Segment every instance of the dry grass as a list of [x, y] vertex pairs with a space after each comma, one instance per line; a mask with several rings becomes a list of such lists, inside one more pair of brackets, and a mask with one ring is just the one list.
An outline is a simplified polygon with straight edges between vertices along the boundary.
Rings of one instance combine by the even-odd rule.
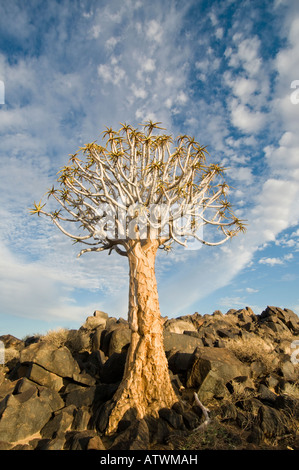
[[69, 334], [69, 330], [65, 328], [59, 328], [57, 329], [48, 331], [46, 335], [41, 336], [41, 340], [54, 347], [57, 348], [64, 346], [68, 339]]
[[274, 351], [274, 347], [268, 342], [257, 336], [251, 336], [253, 337], [248, 337], [232, 339], [228, 339], [225, 344], [226, 348], [233, 352], [237, 358], [246, 363], [251, 363], [257, 361], [261, 362], [266, 368], [268, 373], [272, 372], [276, 368], [277, 364], [277, 355]]
[[242, 437], [242, 432], [236, 429], [232, 426], [223, 424], [216, 419], [211, 421], [207, 427], [203, 429], [193, 431], [187, 436], [179, 438], [174, 442], [176, 450], [240, 450], [245, 447]]
[[47, 343], [53, 347], [58, 348], [64, 346], [68, 348], [72, 353], [77, 352], [89, 351], [91, 347], [91, 339], [89, 334], [85, 335], [76, 330], [70, 330], [66, 328], [58, 328], [60, 329], [52, 330], [48, 331], [46, 335], [41, 336], [41, 340]]

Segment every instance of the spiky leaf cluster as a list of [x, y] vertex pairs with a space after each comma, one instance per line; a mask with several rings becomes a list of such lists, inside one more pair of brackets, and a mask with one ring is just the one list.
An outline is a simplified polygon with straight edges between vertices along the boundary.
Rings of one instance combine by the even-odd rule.
[[[244, 225], [233, 213], [227, 198], [228, 186], [222, 179], [224, 169], [218, 165], [207, 162], [208, 155], [206, 149], [188, 135], [179, 136], [175, 143], [170, 135], [152, 132], [163, 129], [158, 124], [150, 121], [138, 129], [124, 123], [117, 132], [108, 127], [103, 134], [103, 146], [95, 141], [86, 145], [70, 156], [68, 164], [62, 168], [58, 174], [59, 187], [52, 187], [48, 192], [48, 197], [55, 198], [59, 209], [48, 213], [40, 202], [34, 206], [30, 213], [47, 215], [59, 229], [73, 240], [91, 246], [79, 252], [110, 250], [115, 250], [120, 254], [126, 255], [128, 248], [128, 242], [132, 237], [144, 243], [151, 237], [158, 238], [161, 247], [168, 251], [173, 241], [185, 246], [189, 237], [193, 237], [202, 243], [210, 245], [220, 245], [244, 229]], [[200, 228], [213, 225], [220, 233], [220, 239], [216, 241], [206, 240], [199, 236]], [[77, 234], [68, 227], [72, 224], [76, 226]]]

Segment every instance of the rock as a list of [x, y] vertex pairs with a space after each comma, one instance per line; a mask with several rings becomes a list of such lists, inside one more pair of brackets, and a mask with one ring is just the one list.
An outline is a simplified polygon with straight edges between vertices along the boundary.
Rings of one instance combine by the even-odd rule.
[[34, 450], [32, 446], [28, 444], [19, 444], [15, 446], [10, 450], [24, 451], [29, 450]]
[[[99, 442], [100, 438], [94, 430], [88, 430], [84, 431], [81, 431], [77, 432], [77, 431], [70, 432], [67, 436], [65, 448], [67, 450], [92, 450], [87, 448], [90, 446], [94, 446], [96, 442], [98, 446], [99, 444], [100, 446]], [[102, 448], [97, 450], [105, 450], [105, 447], [101, 444]], [[99, 438], [97, 440], [93, 440], [95, 438], [95, 437]], [[92, 439], [93, 441], [91, 442], [93, 443], [89, 444]]]
[[112, 399], [102, 404], [98, 410], [96, 423], [96, 427], [99, 432], [104, 432], [108, 424], [109, 417], [111, 412], [115, 405]]
[[13, 445], [14, 444], [8, 443], [10, 442], [0, 441], [0, 451], [4, 450], [8, 450], [12, 449]]
[[63, 379], [59, 376], [50, 372], [36, 364], [32, 363], [28, 363], [30, 364], [25, 364], [19, 367], [17, 372], [19, 377], [25, 377], [36, 383], [53, 389], [54, 390], [59, 391], [63, 386]]
[[64, 449], [65, 439], [64, 435], [59, 436], [61, 437], [56, 437], [52, 439], [43, 439], [39, 442], [37, 447], [36, 450], [40, 450], [53, 451], [62, 450]]
[[[101, 346], [100, 347], [106, 356], [108, 356], [114, 352], [121, 352], [122, 348], [128, 345], [131, 341], [131, 331], [127, 322], [123, 319], [115, 320], [117, 319], [110, 318], [107, 322], [106, 327], [102, 333], [100, 342]], [[114, 335], [114, 339], [109, 353], [110, 342]], [[117, 331], [117, 333], [113, 332]]]
[[183, 429], [185, 428], [183, 419], [182, 415], [177, 413], [177, 412], [172, 409], [164, 408], [163, 408], [159, 410], [159, 417], [165, 420], [172, 428], [177, 429]]
[[112, 398], [118, 387], [118, 383], [114, 383], [110, 384], [101, 383], [97, 385], [96, 390], [96, 397], [98, 401], [102, 403], [106, 402]]
[[66, 407], [59, 411], [55, 413], [51, 419], [41, 430], [41, 435], [43, 438], [50, 439], [63, 435], [68, 429], [70, 429], [74, 419], [74, 413], [77, 408], [73, 405]]
[[192, 364], [194, 358], [193, 354], [189, 353], [185, 353], [178, 351], [176, 351], [168, 357], [168, 363], [169, 369], [174, 373], [172, 374], [177, 374], [186, 373]]
[[150, 442], [154, 444], [161, 444], [170, 436], [171, 430], [172, 428], [167, 423], [164, 419], [158, 418], [158, 419], [151, 416], [146, 416], [145, 419], [146, 422], [149, 430], [149, 434]]
[[66, 406], [73, 405], [78, 408], [82, 406], [91, 406], [94, 400], [96, 391], [96, 386], [88, 387], [79, 386], [74, 384], [74, 387], [68, 386], [66, 390], [65, 400]]
[[256, 379], [266, 374], [267, 372], [267, 367], [263, 362], [259, 361], [253, 361], [250, 365], [251, 376]]
[[258, 389], [258, 393], [257, 397], [262, 403], [272, 406], [276, 405], [275, 404], [277, 399], [277, 395], [266, 387], [265, 385], [261, 384], [260, 385]]
[[231, 327], [229, 328], [220, 328], [216, 330], [216, 334], [221, 338], [229, 338], [231, 339], [239, 335], [239, 329]]
[[101, 439], [98, 435], [95, 436], [90, 438], [87, 444], [86, 450], [106, 450], [106, 449]]
[[222, 339], [218, 339], [214, 342], [213, 346], [217, 348], [225, 348], [225, 346], [226, 346], [224, 341]]
[[110, 338], [109, 345], [108, 356], [110, 356], [114, 353], [121, 353], [128, 348], [129, 345], [131, 341], [131, 330], [128, 328], [122, 327], [116, 329], [112, 331]]
[[266, 377], [265, 382], [265, 383], [271, 391], [277, 391], [277, 388], [279, 384], [279, 378], [276, 376], [272, 374], [270, 374]]
[[28, 388], [21, 393], [11, 394], [6, 397], [0, 404], [0, 440], [13, 442], [24, 439], [40, 431], [49, 420], [53, 412], [62, 407], [64, 403], [56, 392], [52, 390], [43, 388], [38, 391], [37, 386], [30, 389]]
[[214, 398], [222, 399], [230, 395], [225, 385], [224, 380], [219, 376], [217, 372], [210, 370], [204, 379], [199, 388], [197, 393], [202, 403], [206, 404], [210, 402]]
[[261, 444], [262, 441], [264, 436], [263, 433], [263, 432], [259, 426], [254, 426], [256, 425], [252, 426], [251, 430], [247, 438], [247, 442], [252, 443], [257, 445]]
[[258, 415], [258, 419], [259, 425], [266, 437], [279, 437], [289, 433], [289, 428], [287, 420], [285, 415], [281, 412], [269, 406], [264, 405], [259, 408]]
[[78, 431], [88, 430], [87, 429], [92, 417], [90, 411], [89, 412], [89, 407], [83, 406], [84, 407], [80, 407], [75, 413], [75, 416], [72, 425], [72, 429]]
[[223, 313], [219, 310], [215, 310], [212, 314], [212, 315], [215, 319], [216, 317], [221, 318], [225, 317], [224, 316]]
[[[245, 398], [247, 399], [243, 400], [242, 407], [245, 411], [249, 412], [253, 418], [256, 418], [258, 415], [259, 410], [263, 405], [263, 403], [261, 401], [254, 397], [250, 397], [252, 398]], [[256, 419], [253, 419], [253, 421], [256, 421]]]
[[[161, 409], [159, 417], [147, 416], [142, 420], [137, 419], [136, 410], [129, 409], [120, 422], [116, 433], [103, 441], [98, 433], [105, 432], [111, 410], [115, 405], [113, 398], [123, 374], [131, 332], [125, 319], [109, 318], [105, 312], [96, 311], [79, 330], [69, 330], [55, 347], [46, 337], [34, 337], [24, 342], [10, 335], [4, 335], [6, 351], [11, 359], [0, 371], [0, 449], [19, 450], [106, 450], [120, 450], [175, 449], [177, 443], [204, 420], [202, 409], [194, 404], [194, 390], [197, 392], [202, 403], [210, 408], [212, 422], [222, 421], [224, 428], [236, 426], [246, 431], [242, 436], [242, 445], [246, 446], [246, 434], [249, 448], [262, 447], [278, 442], [282, 445], [281, 438], [285, 438], [291, 447], [297, 448], [292, 436], [298, 424], [299, 408], [297, 380], [297, 365], [291, 362], [292, 347], [298, 326], [298, 317], [291, 310], [269, 307], [260, 315], [255, 315], [250, 308], [245, 309], [230, 311], [224, 314], [217, 310], [211, 315], [188, 315], [173, 319], [164, 319], [164, 343], [171, 381], [179, 400], [171, 409]], [[243, 363], [229, 349], [229, 339], [237, 335], [240, 348], [244, 339], [244, 348], [249, 347], [249, 352]], [[252, 341], [252, 348], [257, 348], [261, 337], [268, 344], [271, 354], [265, 363], [260, 351], [250, 350]]]
[[184, 411], [182, 414], [183, 419], [183, 423], [184, 423], [187, 429], [192, 430], [196, 428], [200, 424], [200, 420], [197, 414], [196, 414], [191, 410], [187, 410], [189, 411]]
[[226, 383], [226, 387], [229, 391], [230, 393], [235, 395], [236, 396], [247, 396], [250, 394], [255, 393], [255, 388], [254, 381], [250, 378], [247, 376], [238, 376]]
[[95, 310], [93, 314], [93, 316], [97, 317], [98, 318], [102, 318], [106, 320], [107, 321], [109, 317], [109, 315], [105, 312], [99, 310]]
[[113, 451], [118, 450], [130, 450], [128, 451], [137, 450], [147, 450], [149, 446], [149, 429], [146, 420], [142, 419], [134, 422], [124, 431], [117, 436], [109, 450]]
[[102, 325], [98, 327], [97, 327], [93, 334], [91, 338], [91, 350], [94, 352], [100, 350], [102, 346], [102, 338], [105, 331]]
[[101, 382], [108, 384], [120, 382], [123, 376], [125, 365], [127, 352], [122, 353], [113, 353], [105, 363], [103, 366], [100, 376], [101, 378]]
[[53, 390], [49, 389], [45, 387], [38, 387], [39, 398], [43, 401], [47, 402], [52, 410], [52, 412], [55, 412], [65, 406], [64, 402], [59, 393]]
[[299, 318], [292, 310], [288, 309], [283, 309], [276, 307], [268, 306], [260, 315], [261, 320], [265, 320], [274, 322], [276, 317], [279, 321], [283, 324], [291, 331], [295, 334], [299, 334]]
[[[267, 327], [271, 329], [273, 332], [279, 335], [284, 334], [282, 333], [287, 332], [289, 331], [287, 327], [282, 321], [277, 318], [274, 318], [274, 321], [272, 321], [267, 318], [266, 320], [267, 324]], [[271, 318], [273, 318], [272, 316]]]
[[0, 389], [1, 387], [1, 386], [4, 382], [5, 381], [5, 377], [6, 375], [3, 367], [1, 367], [0, 370]]
[[203, 346], [202, 339], [194, 337], [184, 334], [173, 333], [165, 330], [164, 335], [164, 347], [166, 352], [167, 352], [173, 349], [179, 351], [183, 353], [193, 353], [197, 347]]
[[12, 393], [15, 387], [18, 382], [18, 380], [14, 381], [11, 381], [5, 380], [5, 373], [4, 375], [4, 380], [0, 386], [0, 401], [4, 398], [9, 394]]
[[94, 330], [100, 326], [104, 327], [106, 326], [107, 318], [101, 317], [103, 316], [97, 315], [99, 316], [91, 316], [87, 317], [85, 323], [81, 326], [79, 330]]
[[277, 408], [282, 410], [287, 414], [294, 416], [295, 419], [299, 419], [299, 399], [295, 397], [286, 394], [282, 394], [277, 397], [276, 402], [276, 406]]
[[197, 331], [195, 327], [192, 322], [181, 319], [169, 319], [171, 320], [167, 320], [164, 326], [164, 331], [166, 331], [172, 333], [180, 334], [184, 334], [185, 331]]
[[218, 339], [216, 339], [216, 334], [208, 333], [209, 332], [205, 333], [202, 339], [203, 346], [208, 347], [210, 347], [213, 348], [217, 341], [217, 345], [218, 343]]
[[236, 406], [232, 403], [228, 401], [228, 402], [223, 403], [220, 408], [220, 413], [222, 422], [223, 421], [233, 421], [237, 419], [238, 412]]
[[76, 351], [77, 353], [90, 350], [92, 345], [92, 335], [91, 330], [79, 329], [78, 331], [76, 330], [70, 330], [69, 332], [67, 341], [66, 341], [65, 345], [72, 353], [72, 351]]
[[246, 307], [246, 309], [239, 310], [237, 313], [237, 317], [239, 321], [244, 323], [245, 324], [250, 323], [253, 321], [254, 317], [254, 315], [251, 309], [249, 311]]
[[83, 384], [88, 386], [92, 386], [96, 384], [96, 379], [86, 372], [84, 371], [80, 373], [74, 373], [72, 377], [72, 379], [76, 382], [80, 384]]
[[[221, 379], [225, 383], [234, 378], [240, 376], [249, 376], [249, 368], [236, 358], [236, 357], [232, 352], [224, 348], [218, 348], [206, 347], [204, 348], [198, 348], [195, 353], [197, 357], [194, 362], [187, 381], [187, 386], [196, 388], [200, 387], [206, 377], [210, 371], [214, 372], [220, 380]], [[216, 379], [215, 374], [212, 379]]]
[[56, 348], [44, 342], [38, 342], [40, 343], [35, 343], [22, 350], [20, 357], [20, 362], [23, 364], [30, 363], [34, 363], [55, 374], [61, 377], [67, 377], [72, 378], [73, 374], [77, 374], [81, 372], [78, 364], [72, 356], [68, 348], [64, 347]]
[[297, 370], [295, 365], [291, 362], [290, 358], [281, 364], [281, 365], [278, 372], [286, 381], [295, 382], [297, 378]]
[[278, 339], [278, 343], [276, 347], [275, 348], [275, 352], [289, 355], [290, 357], [293, 351], [293, 350], [291, 346], [292, 342], [289, 340], [284, 340]]
[[24, 341], [21, 340], [12, 335], [8, 334], [6, 335], [2, 335], [0, 336], [0, 340], [4, 345], [5, 349], [12, 348], [18, 349], [22, 349], [23, 348], [25, 344]]

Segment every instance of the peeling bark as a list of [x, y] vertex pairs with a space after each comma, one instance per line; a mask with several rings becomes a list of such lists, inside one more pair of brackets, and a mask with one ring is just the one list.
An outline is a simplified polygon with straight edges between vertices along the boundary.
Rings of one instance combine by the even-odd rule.
[[158, 410], [164, 407], [170, 408], [178, 399], [173, 389], [170, 379], [167, 359], [165, 353], [163, 339], [163, 326], [159, 306], [157, 286], [154, 267], [156, 254], [159, 244], [158, 240], [152, 240], [142, 246], [140, 241], [131, 241], [128, 253], [130, 272], [129, 307], [129, 325], [132, 331], [132, 338], [130, 347], [128, 351], [123, 379], [113, 399], [115, 405], [110, 415], [106, 434], [110, 434], [116, 431], [119, 422], [128, 409], [134, 409], [137, 413], [137, 418], [141, 419], [147, 415], [158, 416]]

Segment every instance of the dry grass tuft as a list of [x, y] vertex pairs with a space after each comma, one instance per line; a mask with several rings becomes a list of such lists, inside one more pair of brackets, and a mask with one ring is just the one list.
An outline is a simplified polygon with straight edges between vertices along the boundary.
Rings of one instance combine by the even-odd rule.
[[48, 331], [46, 335], [41, 336], [41, 340], [54, 347], [57, 348], [64, 346], [68, 339], [69, 334], [69, 330], [65, 328], [59, 328], [57, 329]]
[[256, 361], [260, 361], [266, 368], [269, 373], [276, 369], [277, 363], [277, 356], [272, 345], [258, 336], [254, 336], [250, 337], [247, 337], [230, 339], [226, 340], [226, 348], [233, 352], [237, 358], [246, 363], [251, 363]]
[[178, 439], [178, 442], [175, 442], [175, 448], [179, 450], [240, 450], [245, 447], [240, 430], [236, 429], [232, 426], [222, 424], [217, 420], [212, 420], [208, 426], [204, 429], [191, 431], [189, 435]]

